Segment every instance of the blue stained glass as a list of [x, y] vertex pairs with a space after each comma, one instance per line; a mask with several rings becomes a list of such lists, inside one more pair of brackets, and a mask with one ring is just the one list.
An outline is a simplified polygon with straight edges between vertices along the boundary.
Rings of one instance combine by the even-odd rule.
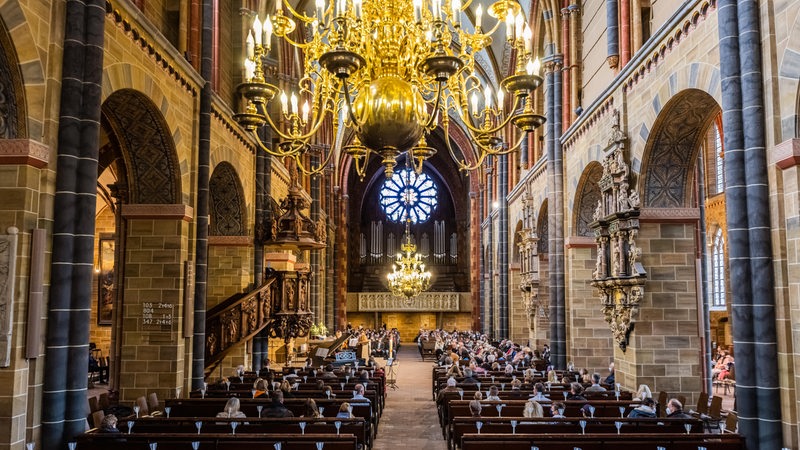
[[412, 169], [405, 169], [394, 173], [393, 177], [385, 181], [380, 191], [379, 200], [382, 208], [390, 220], [396, 222], [402, 222], [408, 218], [414, 223], [421, 223], [429, 220], [432, 212], [438, 204], [437, 197], [438, 190], [435, 182], [426, 173], [416, 174]]

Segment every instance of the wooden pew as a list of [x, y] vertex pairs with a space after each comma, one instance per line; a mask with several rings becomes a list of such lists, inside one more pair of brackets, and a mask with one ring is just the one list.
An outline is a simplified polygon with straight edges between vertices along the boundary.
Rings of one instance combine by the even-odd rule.
[[745, 450], [744, 439], [741, 435], [733, 434], [656, 434], [644, 433], [610, 434], [606, 433], [598, 434], [496, 434], [482, 433], [462, 435], [461, 450], [484, 450], [488, 449], [519, 450], [531, 450], [534, 446], [541, 450], [573, 450], [577, 448], [583, 450], [617, 450], [622, 448], [651, 449], [655, 450], [660, 446], [670, 450], [697, 450], [700, 445], [708, 450]]
[[140, 450], [147, 449], [149, 443], [158, 443], [157, 450], [183, 450], [192, 449], [192, 442], [199, 442], [198, 450], [243, 450], [275, 450], [275, 443], [281, 443], [281, 450], [317, 450], [317, 443], [322, 441], [325, 450], [358, 450], [356, 437], [352, 435], [320, 434], [261, 434], [257, 433], [247, 434], [222, 434], [204, 433], [200, 434], [148, 433], [130, 434], [86, 433], [77, 437], [77, 450]]
[[[231, 422], [237, 422], [236, 434], [304, 434], [300, 424], [305, 423], [305, 434], [348, 434], [356, 436], [359, 447], [368, 448], [372, 447], [372, 440], [369, 432], [369, 425], [364, 418], [354, 418], [350, 419], [327, 417], [318, 419], [297, 417], [293, 418], [234, 418], [188, 417], [161, 417], [153, 418], [149, 417], [119, 422], [118, 426], [123, 434], [158, 433], [170, 433], [187, 434], [198, 433], [197, 422], [201, 424], [199, 432], [203, 434], [223, 434], [232, 432]], [[340, 425], [337, 432], [336, 425], [337, 421]]]
[[[611, 434], [617, 432], [616, 424], [620, 423], [620, 434], [640, 433], [661, 434], [673, 433], [686, 434], [686, 424], [690, 425], [690, 433], [703, 433], [704, 429], [702, 421], [695, 419], [621, 418], [591, 418], [587, 419], [575, 418], [533, 418], [513, 417], [491, 418], [456, 417], [451, 420], [451, 433], [448, 440], [448, 448], [457, 448], [460, 444], [462, 435], [477, 433], [477, 423], [481, 422], [481, 434], [580, 434], [584, 431], [588, 434], [606, 433]], [[586, 425], [583, 431], [580, 425], [580, 420], [586, 420]], [[516, 428], [511, 424], [517, 422]]]

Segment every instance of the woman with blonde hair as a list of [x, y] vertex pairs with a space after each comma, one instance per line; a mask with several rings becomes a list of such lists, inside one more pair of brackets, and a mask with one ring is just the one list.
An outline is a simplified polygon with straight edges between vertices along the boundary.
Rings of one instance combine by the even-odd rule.
[[641, 384], [638, 389], [636, 394], [634, 398], [634, 400], [643, 400], [646, 398], [652, 398], [652, 394], [650, 388], [645, 384]]
[[[526, 418], [539, 418], [544, 417], [543, 408], [540, 403], [531, 400], [526, 403], [523, 412], [523, 416]], [[520, 422], [529, 424], [534, 423], [538, 423], [536, 422]]]
[[218, 413], [215, 417], [226, 418], [243, 418], [247, 416], [240, 410], [240, 402], [239, 398], [235, 397], [230, 397], [226, 403], [223, 411]]

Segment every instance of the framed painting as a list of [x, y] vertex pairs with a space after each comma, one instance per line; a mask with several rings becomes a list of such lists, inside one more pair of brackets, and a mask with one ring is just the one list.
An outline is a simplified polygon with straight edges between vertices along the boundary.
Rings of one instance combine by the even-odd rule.
[[98, 298], [97, 321], [98, 325], [111, 325], [114, 305], [115, 289], [115, 238], [99, 238], [98, 271]]

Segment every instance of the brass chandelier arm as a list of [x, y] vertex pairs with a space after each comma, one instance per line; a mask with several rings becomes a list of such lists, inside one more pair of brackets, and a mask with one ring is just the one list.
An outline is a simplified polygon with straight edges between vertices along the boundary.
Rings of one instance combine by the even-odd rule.
[[465, 157], [463, 160], [458, 157], [453, 149], [449, 137], [449, 119], [445, 116], [442, 126], [443, 126], [446, 146], [452, 159], [457, 165], [460, 171], [469, 171], [477, 169], [483, 162], [488, 153], [483, 152], [479, 155], [478, 160], [473, 164], [468, 164]]
[[343, 86], [343, 95], [345, 98], [347, 108], [347, 112], [351, 122], [355, 128], [357, 133], [361, 132], [362, 124], [360, 124], [355, 116], [351, 97], [349, 93], [348, 84], [347, 80], [345, 79], [342, 84]]
[[283, 158], [290, 156], [292, 156], [293, 152], [288, 152], [278, 151], [272, 150], [262, 142], [257, 133], [256, 129], [251, 131], [253, 135], [258, 147], [265, 152], [270, 155]]
[[[469, 111], [466, 99], [461, 98], [461, 106], [456, 109], [464, 124], [471, 133], [486, 135], [496, 133], [506, 127], [513, 117], [512, 112], [518, 110], [520, 97], [514, 95], [514, 101], [509, 113], [501, 123], [495, 127], [489, 128], [483, 128], [473, 125], [472, 120], [473, 115]], [[486, 118], [486, 114], [491, 114], [497, 117], [501, 113], [493, 108], [490, 110], [484, 109], [480, 116]]]
[[444, 82], [441, 81], [437, 83], [438, 85], [436, 101], [431, 114], [427, 122], [424, 127], [425, 129], [432, 130], [434, 125], [438, 118], [441, 101], [443, 95], [444, 87]]
[[299, 170], [308, 175], [315, 175], [323, 172], [328, 165], [335, 151], [330, 150], [332, 151], [328, 151], [324, 161], [321, 161], [317, 167], [312, 167], [309, 171], [302, 162], [302, 155], [298, 153], [293, 156], [297, 164]]
[[[292, 16], [303, 22], [307, 24], [314, 23], [312, 22], [316, 19], [308, 16], [304, 13], [300, 14], [291, 6], [290, 2], [281, 0], [276, 0], [279, 2], [290, 12]], [[330, 3], [333, 5], [333, 2]], [[326, 13], [327, 15], [327, 10]]]
[[[266, 109], [266, 105], [263, 106], [264, 110], [262, 115], [273, 131], [279, 136], [281, 140], [288, 141], [300, 141], [307, 142], [318, 130], [323, 122], [327, 112], [328, 112], [328, 108], [323, 103], [322, 108], [316, 116], [312, 118], [312, 123], [314, 123], [309, 132], [304, 134], [288, 134], [280, 130], [280, 127], [278, 127], [267, 112]], [[299, 118], [295, 118], [290, 121], [299, 120]], [[292, 127], [294, 127], [294, 123], [292, 123]], [[320, 99], [321, 103], [324, 100]], [[288, 154], [283, 156], [290, 156]]]

